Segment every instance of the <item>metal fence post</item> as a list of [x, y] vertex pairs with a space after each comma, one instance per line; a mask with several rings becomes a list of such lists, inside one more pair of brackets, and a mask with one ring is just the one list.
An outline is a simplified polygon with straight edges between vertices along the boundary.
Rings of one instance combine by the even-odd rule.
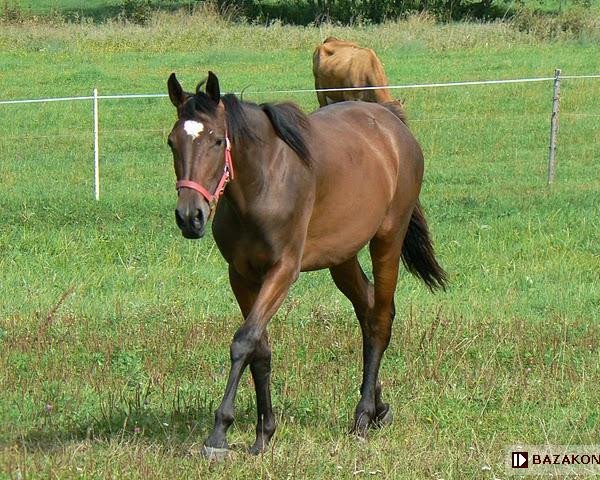
[[93, 92], [93, 106], [94, 128], [94, 186], [95, 198], [97, 202], [100, 197], [100, 188], [99, 181], [100, 183], [99, 172], [99, 151], [98, 128], [98, 92], [96, 87]]
[[558, 129], [559, 100], [560, 98], [560, 78], [561, 70], [556, 68], [554, 78], [553, 101], [551, 121], [550, 142], [548, 164], [548, 184], [552, 184], [555, 178], [556, 164], [556, 140]]

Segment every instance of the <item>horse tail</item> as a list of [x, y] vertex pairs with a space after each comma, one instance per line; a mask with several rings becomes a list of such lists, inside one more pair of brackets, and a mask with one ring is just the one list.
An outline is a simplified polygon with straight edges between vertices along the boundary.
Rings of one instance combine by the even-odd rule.
[[445, 290], [448, 282], [446, 273], [436, 260], [435, 255], [426, 220], [422, 211], [420, 204], [417, 202], [412, 214], [402, 249], [402, 262], [409, 272], [423, 281], [432, 292], [437, 289]]

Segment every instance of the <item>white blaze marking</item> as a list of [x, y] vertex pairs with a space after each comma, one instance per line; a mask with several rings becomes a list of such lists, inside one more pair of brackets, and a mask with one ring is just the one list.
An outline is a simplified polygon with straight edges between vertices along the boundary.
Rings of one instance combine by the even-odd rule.
[[196, 139], [204, 130], [204, 125], [200, 122], [195, 121], [191, 120], [184, 121], [184, 129], [188, 135], [192, 137], [192, 139]]

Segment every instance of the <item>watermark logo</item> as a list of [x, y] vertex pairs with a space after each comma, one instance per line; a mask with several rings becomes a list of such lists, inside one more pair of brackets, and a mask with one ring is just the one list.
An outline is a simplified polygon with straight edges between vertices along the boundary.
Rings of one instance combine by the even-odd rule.
[[515, 451], [517, 452], [512, 452], [512, 468], [528, 468], [528, 452], [524, 451]]
[[562, 476], [576, 475], [580, 476], [595, 475], [600, 475], [600, 445], [578, 445], [574, 446], [556, 445], [518, 445], [508, 447], [506, 454], [506, 461], [507, 473], [514, 475], [551, 475]]

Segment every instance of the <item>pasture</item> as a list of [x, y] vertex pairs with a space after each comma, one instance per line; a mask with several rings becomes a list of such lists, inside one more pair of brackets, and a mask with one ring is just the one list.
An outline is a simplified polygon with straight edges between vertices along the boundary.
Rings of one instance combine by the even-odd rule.
[[[231, 462], [210, 465], [194, 454], [209, 430], [226, 381], [229, 342], [241, 318], [228, 284], [226, 266], [209, 235], [199, 243], [183, 239], [174, 223], [175, 181], [166, 136], [176, 116], [167, 98], [101, 102], [101, 202], [93, 201], [91, 110], [90, 102], [0, 106], [0, 476], [8, 478], [209, 478], [505, 478], [504, 449], [514, 443], [600, 444], [600, 167], [600, 80], [563, 81], [557, 177], [552, 188], [545, 184], [552, 83], [392, 91], [405, 100], [410, 125], [425, 151], [426, 165], [422, 199], [439, 259], [451, 278], [448, 292], [434, 295], [403, 270], [396, 295], [397, 317], [392, 339], [380, 373], [396, 422], [361, 444], [347, 435], [360, 384], [360, 332], [351, 306], [334, 287], [327, 272], [303, 274], [269, 328], [273, 351], [272, 393], [279, 426], [269, 453], [254, 458], [243, 453], [254, 437], [254, 393], [248, 373], [242, 379], [230, 441], [236, 453]], [[329, 34], [371, 46], [379, 53], [391, 83], [426, 83], [458, 80], [551, 76], [556, 66], [568, 74], [600, 72], [596, 38], [542, 43], [503, 24], [436, 25], [422, 17], [375, 27], [306, 27], [232, 25], [215, 17], [159, 15], [147, 26], [37, 24], [3, 25], [0, 37], [1, 99], [88, 95], [95, 86], [102, 93], [163, 93], [172, 70], [188, 88], [212, 70], [220, 76], [222, 91], [247, 91], [243, 98], [257, 102], [292, 99], [308, 112], [318, 107], [315, 94], [279, 95], [250, 92], [312, 87], [311, 49]]]

